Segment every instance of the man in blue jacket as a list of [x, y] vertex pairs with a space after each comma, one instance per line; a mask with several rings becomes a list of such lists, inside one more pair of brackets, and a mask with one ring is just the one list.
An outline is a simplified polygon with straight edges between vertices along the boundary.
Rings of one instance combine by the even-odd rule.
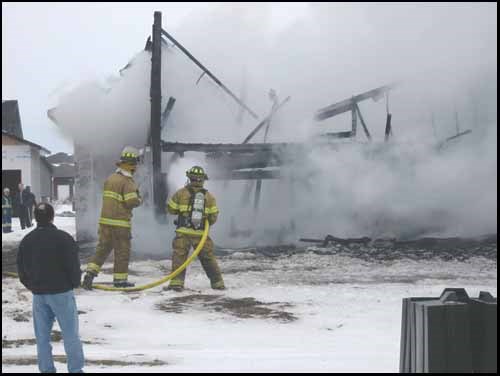
[[79, 287], [81, 275], [77, 244], [69, 234], [53, 226], [54, 210], [50, 204], [41, 203], [36, 206], [34, 213], [38, 227], [23, 238], [20, 244], [17, 259], [18, 272], [21, 283], [33, 293], [33, 320], [37, 346], [39, 372], [46, 373], [56, 373], [50, 341], [51, 331], [56, 318], [62, 333], [67, 360], [67, 366], [70, 373], [83, 373], [84, 355], [79, 335], [78, 314], [73, 289]]

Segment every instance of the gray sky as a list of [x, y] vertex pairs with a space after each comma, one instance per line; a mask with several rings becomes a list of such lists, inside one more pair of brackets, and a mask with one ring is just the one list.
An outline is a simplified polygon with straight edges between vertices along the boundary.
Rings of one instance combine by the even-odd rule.
[[2, 2], [2, 99], [17, 99], [19, 103], [24, 135], [26, 139], [44, 146], [52, 152], [65, 151], [72, 152], [72, 143], [64, 139], [46, 115], [47, 108], [55, 104], [55, 93], [59, 87], [95, 77], [101, 77], [117, 73], [144, 44], [151, 31], [154, 10], [162, 11], [164, 28], [169, 27], [175, 29], [192, 9], [207, 7], [204, 3], [45, 3], [16, 3]]

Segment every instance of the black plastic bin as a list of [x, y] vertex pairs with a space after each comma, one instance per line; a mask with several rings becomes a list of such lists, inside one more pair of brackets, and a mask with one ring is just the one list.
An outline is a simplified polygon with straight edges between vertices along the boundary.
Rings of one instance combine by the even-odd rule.
[[402, 309], [402, 324], [400, 356], [400, 372], [404, 373], [453, 372], [496, 372], [496, 299], [486, 292], [481, 292], [479, 298], [469, 298], [464, 288], [446, 288], [439, 298], [425, 297], [404, 298]]

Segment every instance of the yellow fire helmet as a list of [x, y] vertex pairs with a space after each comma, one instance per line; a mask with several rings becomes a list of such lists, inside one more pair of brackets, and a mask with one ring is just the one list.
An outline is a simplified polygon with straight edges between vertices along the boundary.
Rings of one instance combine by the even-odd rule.
[[125, 162], [137, 164], [139, 161], [139, 152], [137, 148], [130, 146], [126, 146], [122, 151], [120, 158], [120, 162]]
[[198, 180], [202, 179], [204, 180], [208, 180], [208, 177], [203, 168], [199, 166], [193, 166], [192, 168], [186, 171], [186, 176], [190, 179]]

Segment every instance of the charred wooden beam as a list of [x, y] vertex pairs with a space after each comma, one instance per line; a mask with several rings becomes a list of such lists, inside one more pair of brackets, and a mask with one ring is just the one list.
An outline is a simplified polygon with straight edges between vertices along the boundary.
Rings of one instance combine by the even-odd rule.
[[216, 77], [204, 66], [183, 46], [174, 38], [167, 32], [162, 29], [161, 32], [164, 35], [173, 43], [201, 69], [213, 80], [229, 95], [243, 108], [254, 118], [257, 119], [258, 117], [256, 113], [254, 112], [234, 94]]
[[215, 163], [219, 166], [226, 169], [231, 170], [254, 168], [261, 168], [279, 166], [283, 165], [283, 159], [279, 155], [268, 152], [257, 152], [253, 153], [213, 153], [207, 154], [207, 160], [211, 163]]
[[317, 243], [321, 243], [321, 247], [325, 247], [332, 243], [337, 243], [347, 245], [352, 243], [361, 244], [368, 244], [372, 239], [368, 237], [356, 238], [339, 238], [331, 235], [327, 235], [324, 239], [318, 239], [300, 238], [299, 241], [304, 242]]
[[278, 152], [291, 150], [295, 151], [300, 149], [305, 148], [306, 144], [300, 143], [261, 143], [239, 144], [217, 144], [195, 143], [190, 143], [168, 142], [162, 141], [162, 150], [165, 152], [182, 152], [193, 151], [209, 153], [216, 152], [250, 153], [261, 152]]
[[371, 136], [365, 123], [361, 113], [358, 105], [356, 104], [355, 103], [355, 108], [360, 120], [364, 131], [367, 137], [371, 142]]
[[392, 129], [391, 122], [392, 114], [388, 113], [387, 114], [386, 124], [385, 133], [385, 141], [386, 143], [389, 139], [389, 137], [392, 133]]
[[254, 170], [249, 170], [245, 171], [237, 170], [230, 171], [223, 173], [216, 173], [211, 175], [210, 178], [212, 180], [246, 180], [269, 179], [280, 179], [281, 175], [280, 171], [276, 170], [268, 170], [256, 169]]
[[151, 37], [150, 35], [147, 39], [144, 50], [147, 51], [151, 52], [152, 50], [152, 46]]
[[315, 116], [315, 120], [319, 121], [324, 120], [329, 118], [352, 110], [353, 106], [352, 99], [347, 99], [343, 101], [335, 104], [326, 108], [321, 109], [317, 111]]
[[157, 217], [164, 213], [162, 199], [167, 193], [163, 192], [164, 186], [162, 183], [161, 169], [161, 30], [162, 16], [161, 12], [156, 11], [154, 14], [154, 23], [152, 27], [152, 55], [151, 78], [150, 96], [151, 100], [151, 109], [150, 128], [152, 155], [153, 183], [153, 200]]
[[352, 130], [352, 132], [353, 137], [355, 137], [357, 133], [357, 115], [355, 107], [355, 103], [354, 103], [351, 109]]
[[329, 138], [351, 138], [355, 136], [354, 132], [350, 131], [344, 131], [340, 132], [330, 132], [323, 135], [326, 136]]
[[393, 88], [395, 84], [391, 84], [377, 88], [361, 94], [354, 96], [353, 97], [331, 105], [318, 110], [314, 116], [315, 120], [320, 121], [340, 114], [348, 111], [352, 110], [353, 104], [360, 102], [364, 100], [372, 98], [376, 100], [382, 96], [386, 92]]
[[466, 130], [455, 135], [447, 138], [446, 140], [445, 138], [445, 142], [449, 141], [462, 136], [464, 135], [472, 132], [472, 130], [468, 129], [470, 130]]
[[176, 99], [170, 96], [166, 106], [166, 107], [162, 115], [162, 129], [166, 125], [169, 116], [175, 103]]
[[[162, 114], [161, 119], [161, 125], [160, 129], [163, 130], [167, 122], [169, 116], [174, 104], [175, 104], [175, 98], [171, 97], [170, 97], [165, 109]], [[148, 132], [148, 143], [151, 144], [151, 129], [149, 129]]]
[[[267, 139], [268, 132], [270, 128], [272, 118], [276, 111], [279, 106], [278, 99], [274, 90], [271, 89], [269, 94], [270, 98], [273, 102], [270, 113], [268, 117], [266, 129], [265, 130], [263, 142], [266, 143]], [[261, 194], [262, 184], [262, 180], [258, 179], [256, 183], [256, 187], [254, 199], [254, 210], [256, 214], [258, 211]], [[287, 97], [283, 103], [284, 103], [291, 97]]]
[[290, 98], [290, 96], [289, 96], [284, 100], [271, 111], [271, 113], [258, 124], [254, 130], [247, 136], [243, 142], [243, 144], [245, 144], [249, 142], [258, 131], [268, 124], [271, 118], [276, 112], [276, 111], [284, 105]]
[[452, 140], [460, 137], [467, 134], [471, 133], [472, 131], [469, 129], [470, 130], [466, 130], [455, 135], [447, 138], [443, 141], [439, 143], [437, 147], [439, 149], [445, 146], [448, 142]]
[[245, 139], [243, 142], [243, 144], [244, 144], [248, 143], [255, 134], [268, 123], [269, 119], [269, 117], [267, 117], [261, 121], [250, 133]]

